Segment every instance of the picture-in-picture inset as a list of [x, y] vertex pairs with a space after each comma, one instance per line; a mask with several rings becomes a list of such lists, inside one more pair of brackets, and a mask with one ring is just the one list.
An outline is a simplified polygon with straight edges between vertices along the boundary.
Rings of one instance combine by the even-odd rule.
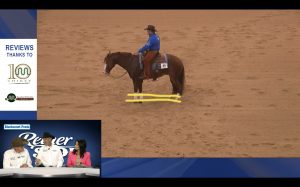
[[61, 177], [65, 178], [100, 177], [101, 149], [101, 120], [29, 120], [23, 121], [19, 120], [17, 121], [0, 121], [3, 127], [0, 131], [0, 141], [1, 139], [0, 151], [3, 156], [3, 162], [0, 163], [0, 177], [22, 178], [25, 177]]

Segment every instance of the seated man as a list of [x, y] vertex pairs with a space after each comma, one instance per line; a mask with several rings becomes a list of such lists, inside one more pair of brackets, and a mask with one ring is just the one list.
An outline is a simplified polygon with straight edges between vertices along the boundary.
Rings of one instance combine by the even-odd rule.
[[40, 149], [38, 153], [38, 155], [35, 159], [35, 163], [37, 167], [62, 167], [64, 160], [59, 147], [51, 144], [52, 139], [55, 139], [55, 136], [51, 135], [49, 132], [45, 132], [42, 138], [44, 143], [44, 144]]
[[11, 140], [11, 144], [12, 143], [9, 147], [13, 147], [12, 149], [8, 150], [4, 153], [3, 162], [3, 167], [4, 169], [9, 168], [32, 168], [32, 162], [28, 151], [25, 147], [24, 149], [24, 145], [27, 145], [29, 142], [25, 139], [18, 137]]

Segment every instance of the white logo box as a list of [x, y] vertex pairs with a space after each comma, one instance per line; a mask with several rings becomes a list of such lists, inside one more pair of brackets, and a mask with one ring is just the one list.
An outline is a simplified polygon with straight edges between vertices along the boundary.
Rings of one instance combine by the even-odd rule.
[[[0, 100], [0, 111], [37, 111], [37, 39], [0, 39]], [[15, 69], [19, 64], [26, 64], [30, 67], [31, 71], [30, 80], [31, 80], [30, 84], [9, 84], [8, 80], [11, 76], [11, 70], [10, 64], [14, 64]], [[22, 100], [17, 100], [13, 102], [10, 102], [4, 99], [11, 93], [14, 94], [18, 97], [22, 97], [27, 96], [32, 97], [35, 99], [26, 101]], [[8, 53], [25, 53], [24, 57], [20, 56], [16, 57], [17, 56], [11, 57], [6, 54]], [[19, 50], [7, 50], [7, 45], [8, 49], [13, 48], [23, 46], [23, 51], [20, 47]], [[27, 56], [27, 52], [33, 55], [31, 56]], [[29, 50], [24, 50], [27, 48]]]

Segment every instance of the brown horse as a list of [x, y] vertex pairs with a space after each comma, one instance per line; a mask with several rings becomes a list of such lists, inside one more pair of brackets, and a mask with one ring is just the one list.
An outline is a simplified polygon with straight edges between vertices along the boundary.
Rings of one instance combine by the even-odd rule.
[[[172, 86], [173, 87], [172, 94], [176, 94], [182, 96], [183, 94], [185, 83], [185, 78], [184, 67], [182, 61], [177, 57], [173, 55], [169, 54], [163, 55], [159, 54], [155, 61], [151, 61], [151, 66], [149, 78], [153, 78], [154, 81], [157, 78], [165, 75], [169, 75]], [[131, 53], [121, 52], [117, 52], [113, 53], [109, 52], [104, 59], [104, 69], [103, 73], [110, 76], [110, 73], [113, 68], [117, 64], [126, 70], [133, 82], [134, 89], [134, 93], [142, 93], [142, 89], [143, 79], [140, 79], [143, 70], [140, 67], [139, 60], [139, 56]], [[164, 69], [158, 67], [158, 63], [154, 62], [164, 62], [167, 60], [168, 62], [168, 67]], [[152, 63], [156, 63], [152, 69]], [[138, 99], [136, 95], [133, 99]], [[144, 98], [141, 95], [139, 99]], [[144, 52], [142, 56], [146, 56]]]

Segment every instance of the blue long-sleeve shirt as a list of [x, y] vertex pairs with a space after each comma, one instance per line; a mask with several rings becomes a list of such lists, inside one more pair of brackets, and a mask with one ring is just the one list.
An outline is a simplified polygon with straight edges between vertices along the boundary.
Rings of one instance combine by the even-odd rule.
[[137, 51], [140, 52], [138, 53], [143, 52], [148, 49], [151, 50], [160, 50], [160, 40], [158, 35], [154, 33], [150, 35], [149, 34], [149, 38], [147, 42], [142, 48]]

